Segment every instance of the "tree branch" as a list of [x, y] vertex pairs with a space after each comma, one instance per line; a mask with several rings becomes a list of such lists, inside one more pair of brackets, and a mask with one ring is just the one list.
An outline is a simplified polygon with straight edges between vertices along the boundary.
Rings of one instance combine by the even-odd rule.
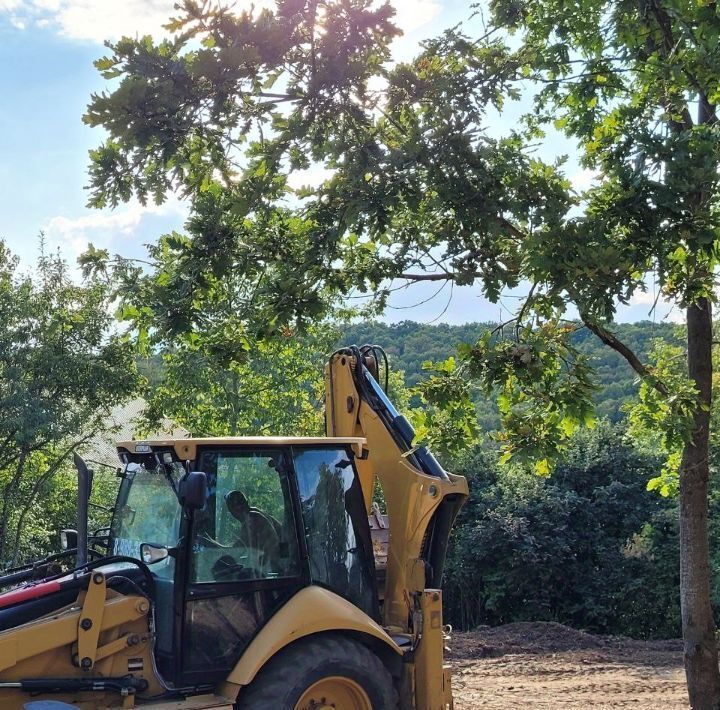
[[638, 374], [641, 378], [649, 383], [663, 396], [668, 396], [669, 392], [664, 383], [655, 378], [649, 370], [640, 360], [632, 350], [610, 332], [601, 326], [586, 319], [581, 316], [583, 322], [588, 329], [592, 332], [606, 345], [618, 352], [630, 365]]
[[13, 546], [9, 552], [12, 556], [12, 565], [16, 565], [19, 552], [20, 541], [26, 518], [32, 508], [35, 504], [37, 496], [43, 485], [57, 472], [64, 461], [74, 449], [92, 438], [92, 434], [88, 434], [65, 449], [60, 455], [34, 483], [30, 495], [23, 506], [20, 514], [15, 532]]
[[[678, 46], [673, 34], [671, 19], [666, 10], [662, 5], [660, 0], [646, 0], [645, 11], [653, 14], [663, 39], [662, 46], [657, 47], [662, 57], [667, 61], [672, 60]], [[707, 93], [701, 85], [698, 79], [688, 68], [684, 63], [680, 62], [680, 69], [699, 93], [700, 100], [707, 100]], [[685, 129], [693, 128], [694, 123], [687, 106], [683, 106], [681, 110]], [[649, 37], [647, 41], [652, 41]]]
[[[456, 274], [446, 272], [442, 273], [421, 273], [419, 274], [405, 273], [400, 274], [396, 277], [411, 281], [432, 281], [453, 280], [456, 278]], [[475, 272], [474, 277], [478, 277], [481, 275], [476, 273]]]
[[2, 511], [0, 515], [0, 560], [5, 565], [5, 559], [4, 555], [8, 525], [9, 509], [11, 497], [17, 493], [16, 488], [22, 477], [26, 460], [29, 454], [27, 450], [23, 449], [20, 453], [15, 471], [10, 482], [7, 484], [2, 497]]
[[[455, 281], [461, 274], [445, 271], [440, 273], [408, 273], [404, 272], [391, 278], [398, 278], [410, 281]], [[480, 272], [471, 272], [467, 274], [463, 273], [462, 276], [472, 276], [472, 278], [482, 278], [483, 274]]]

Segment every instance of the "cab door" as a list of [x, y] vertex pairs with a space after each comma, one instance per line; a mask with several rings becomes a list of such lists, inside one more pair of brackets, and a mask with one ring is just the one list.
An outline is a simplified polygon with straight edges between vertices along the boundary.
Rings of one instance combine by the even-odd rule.
[[345, 598], [373, 618], [379, 621], [378, 595], [373, 552], [368, 517], [363, 494], [351, 451], [344, 447], [322, 446], [293, 447], [294, 468], [298, 486], [311, 582], [325, 587]]
[[199, 450], [197, 467], [208, 476], [208, 498], [206, 508], [193, 514], [187, 551], [181, 673], [183, 684], [214, 683], [224, 678], [258, 631], [279, 607], [308, 582], [299, 542], [298, 513], [288, 450], [281, 447], [238, 448], [218, 447]]

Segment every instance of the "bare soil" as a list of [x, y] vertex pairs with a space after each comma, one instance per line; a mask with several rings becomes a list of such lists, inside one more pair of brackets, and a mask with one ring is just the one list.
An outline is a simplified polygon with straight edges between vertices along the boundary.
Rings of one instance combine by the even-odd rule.
[[619, 637], [597, 636], [553, 623], [534, 622], [513, 624], [463, 633], [454, 631], [447, 656], [453, 667], [453, 686], [456, 710], [501, 709], [566, 710], [592, 708], [602, 709], [631, 708], [635, 710], [685, 710], [689, 707], [682, 663], [682, 646], [680, 641], [639, 641]]

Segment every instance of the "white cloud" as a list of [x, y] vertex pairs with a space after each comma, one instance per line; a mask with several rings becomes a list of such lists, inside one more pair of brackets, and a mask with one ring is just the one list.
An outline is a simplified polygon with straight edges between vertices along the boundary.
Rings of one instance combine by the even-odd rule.
[[58, 11], [62, 6], [62, 0], [32, 0], [33, 6], [41, 10], [54, 11]]
[[116, 39], [124, 35], [131, 36], [151, 34], [157, 37], [166, 34], [163, 27], [175, 13], [173, 0], [124, 0], [120, 2], [110, 2], [106, 0], [32, 0], [36, 8], [40, 2], [56, 25], [60, 34], [72, 39], [102, 42], [107, 39]]
[[[48, 245], [52, 248], [58, 248], [62, 254], [72, 260], [81, 254], [91, 242], [97, 247], [114, 249], [123, 246], [119, 249], [125, 256], [129, 250], [141, 249], [139, 234], [144, 222], [153, 217], [160, 218], [177, 226], [182, 222], [186, 213], [186, 208], [179, 202], [171, 200], [159, 206], [153, 205], [144, 206], [134, 203], [113, 211], [90, 211], [77, 217], [55, 216], [44, 225], [43, 229]], [[154, 241], [160, 232], [153, 228], [149, 241]]]
[[[176, 0], [0, 0], [0, 13], [13, 13], [12, 23], [21, 30], [31, 23], [53, 26], [59, 34], [68, 38], [101, 43], [106, 40], [116, 39], [123, 35], [132, 36], [150, 34], [157, 37], [167, 34], [163, 27], [173, 15], [178, 14], [174, 7]], [[429, 23], [440, 13], [442, 6], [438, 0], [392, 0], [397, 12], [396, 23], [406, 33], [410, 33]], [[234, 4], [235, 8], [249, 7], [252, 3], [256, 9], [263, 7], [274, 7], [272, 0], [240, 0]]]
[[31, 23], [40, 26], [51, 26], [59, 34], [70, 39], [85, 40], [101, 43], [108, 39], [116, 39], [124, 35], [132, 36], [148, 34], [159, 36], [167, 34], [163, 27], [173, 15], [177, 14], [174, 8], [175, 0], [123, 0], [115, 2], [108, 0], [0, 0], [0, 13], [13, 12], [12, 20], [16, 27], [26, 26]]
[[651, 305], [655, 303], [658, 294], [655, 294], [650, 291], [639, 291], [639, 290], [634, 293], [630, 299], [630, 305]]

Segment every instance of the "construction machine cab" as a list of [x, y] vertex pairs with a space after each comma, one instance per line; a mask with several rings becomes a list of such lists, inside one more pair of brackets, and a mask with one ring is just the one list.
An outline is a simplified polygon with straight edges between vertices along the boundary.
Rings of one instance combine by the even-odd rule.
[[[156, 586], [156, 660], [164, 679], [176, 685], [213, 684], [225, 678], [255, 635], [275, 611], [302, 588], [316, 583], [348, 600], [375, 619], [379, 618], [370, 530], [354, 461], [354, 451], [364, 446], [360, 439], [296, 438], [239, 438], [123, 443], [118, 448], [126, 464], [110, 533], [110, 553], [146, 562], [143, 544], [168, 548], [169, 554], [149, 568]], [[206, 477], [206, 496], [202, 506], [192, 507], [179, 495], [190, 467]]]

